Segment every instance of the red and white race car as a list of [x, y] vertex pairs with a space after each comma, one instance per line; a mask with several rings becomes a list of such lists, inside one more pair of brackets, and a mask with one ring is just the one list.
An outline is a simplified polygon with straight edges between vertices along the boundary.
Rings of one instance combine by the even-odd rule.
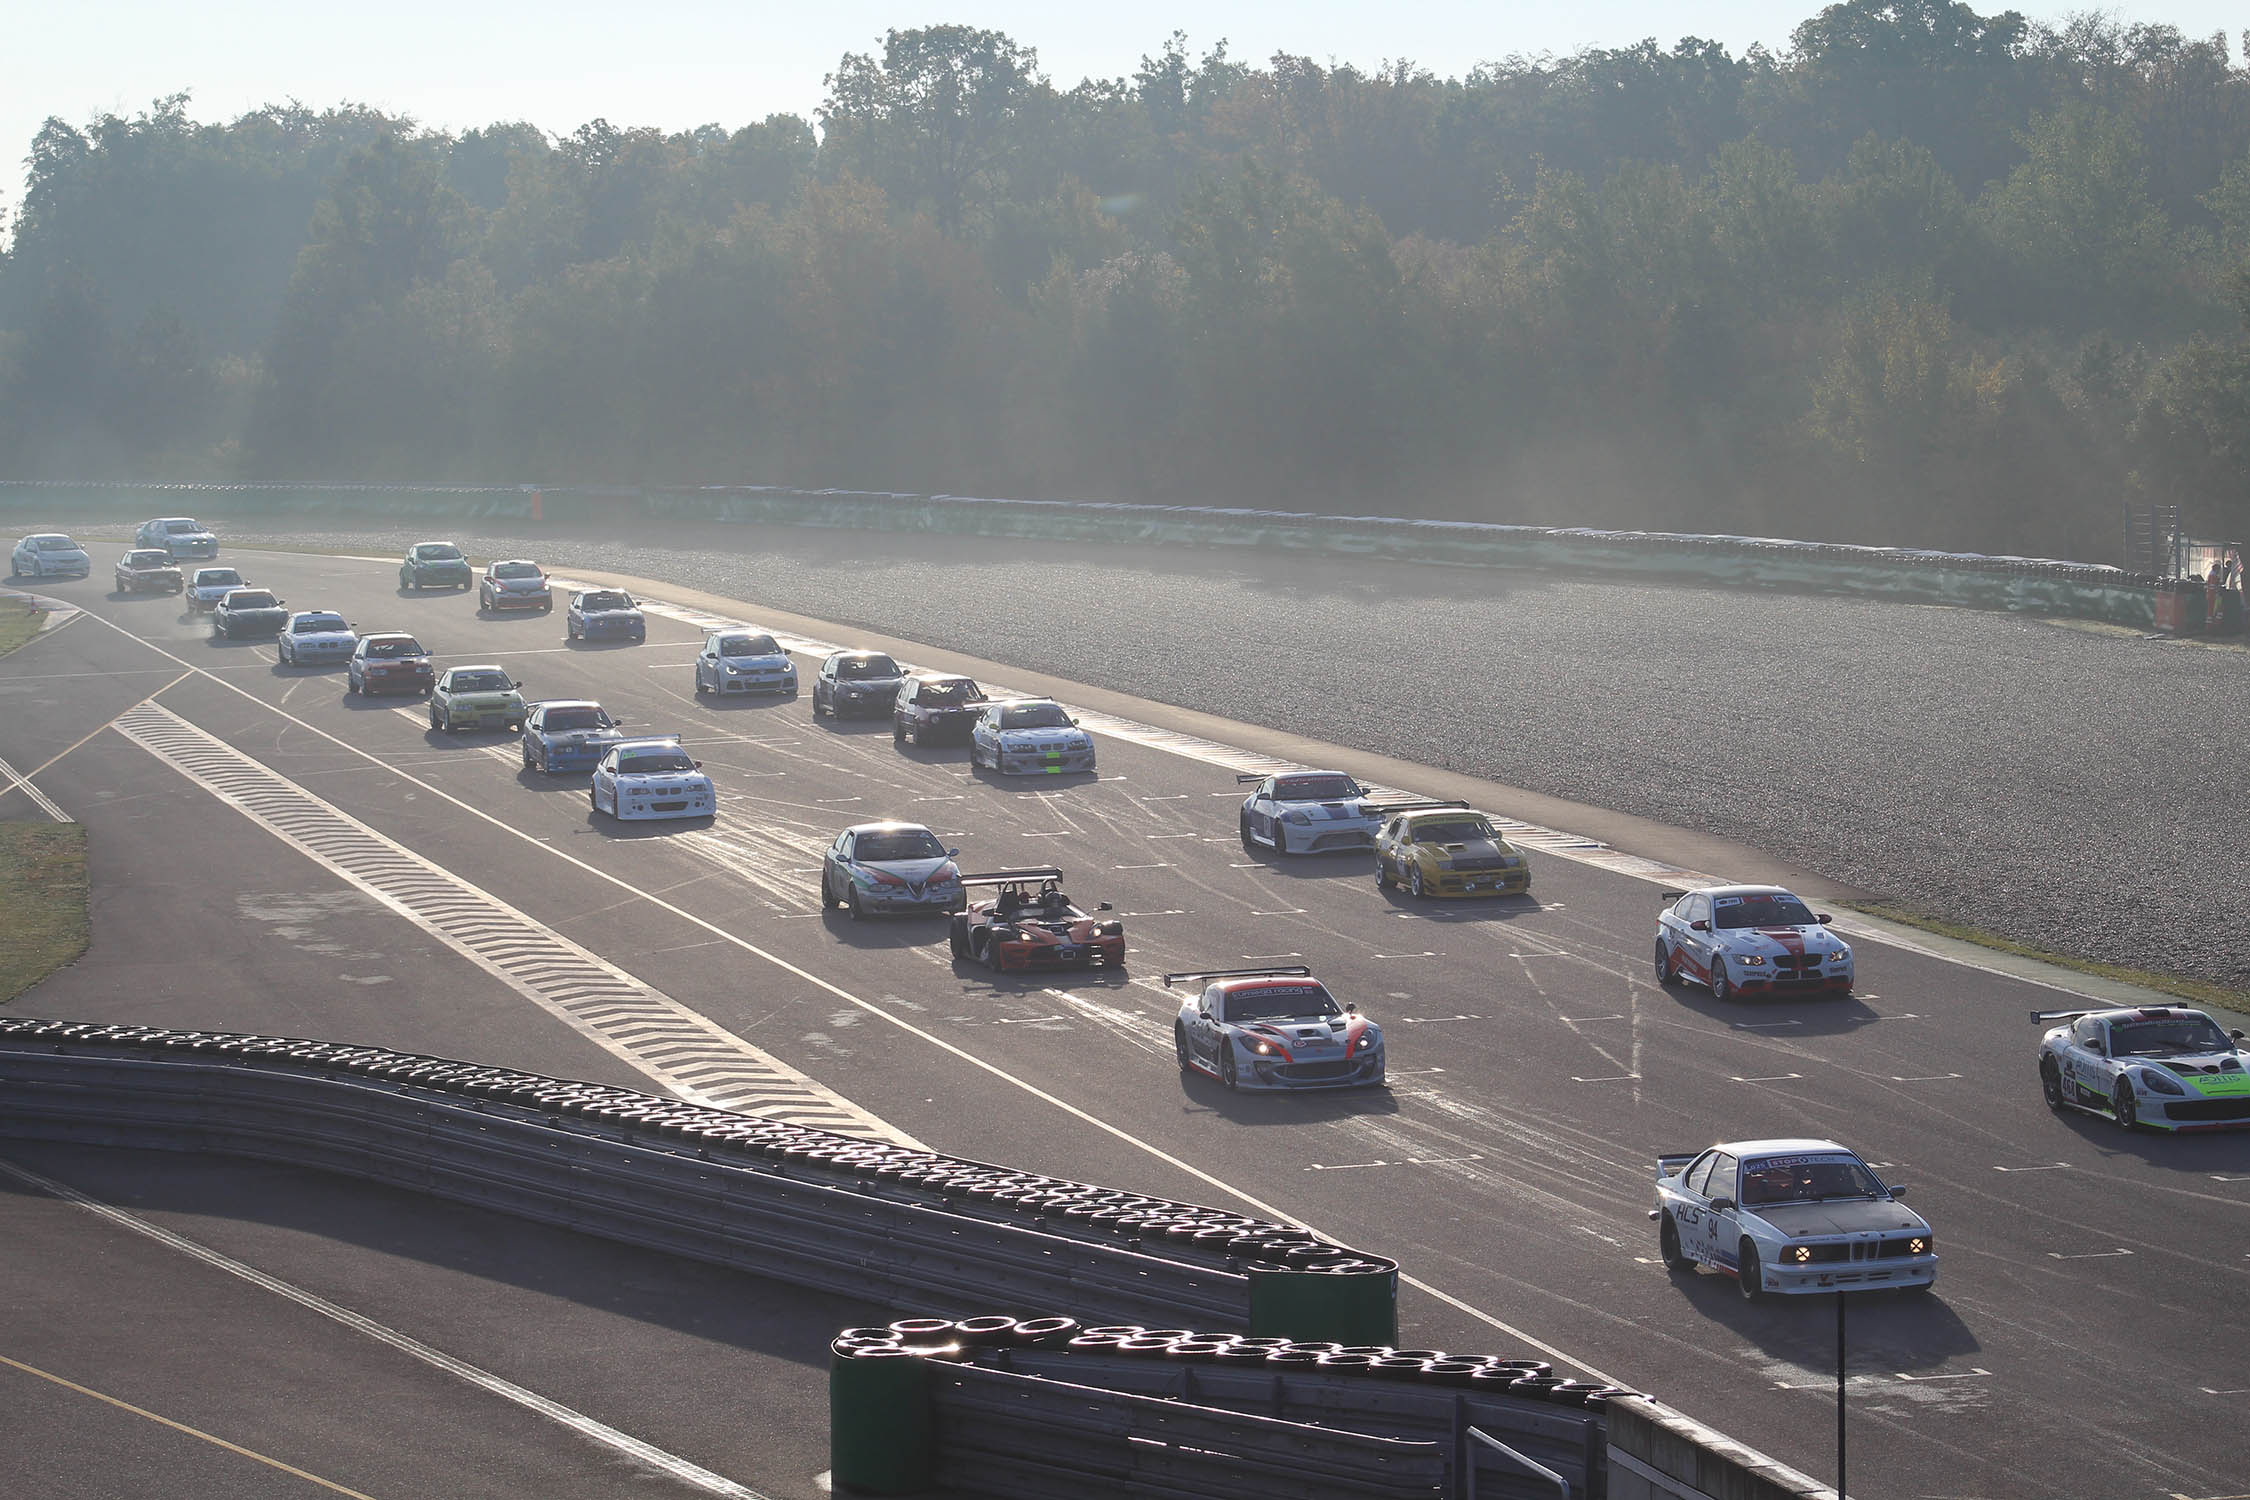
[[1386, 1057], [1381, 1029], [1351, 1005], [1340, 1005], [1303, 965], [1170, 973], [1163, 976], [1167, 988], [1198, 987], [1181, 1005], [1175, 1024], [1175, 1046], [1181, 1071], [1209, 1073], [1230, 1089], [1301, 1089], [1379, 1086], [1385, 1081]]
[[1659, 982], [1668, 986], [1689, 978], [1705, 983], [1716, 999], [1783, 993], [1849, 993], [1854, 983], [1854, 962], [1850, 946], [1828, 929], [1830, 914], [1816, 914], [1792, 893], [1780, 887], [1739, 885], [1665, 894], [1669, 903], [1660, 916], [1653, 959]]

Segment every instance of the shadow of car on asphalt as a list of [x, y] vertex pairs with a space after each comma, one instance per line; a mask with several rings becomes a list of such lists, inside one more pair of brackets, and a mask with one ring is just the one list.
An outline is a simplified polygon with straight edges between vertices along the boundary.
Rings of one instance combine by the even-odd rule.
[[620, 841], [667, 837], [676, 831], [707, 831], [715, 825], [715, 814], [686, 818], [669, 817], [661, 818], [620, 820], [604, 812], [594, 811], [590, 805], [584, 821], [584, 830], [607, 839]]
[[1233, 1123], [1249, 1126], [1301, 1126], [1305, 1124], [1399, 1113], [1400, 1103], [1387, 1085], [1362, 1085], [1335, 1088], [1259, 1090], [1255, 1089], [1230, 1090], [1218, 1079], [1199, 1071], [1179, 1070], [1182, 1099], [1192, 1107], [1217, 1113]]
[[[1806, 1385], [1832, 1379], [1836, 1365], [1834, 1294], [1770, 1295], [1755, 1304], [1744, 1301], [1733, 1274], [1707, 1269], [1667, 1272], [1656, 1259], [1654, 1226], [1648, 1240], [1651, 1273], [1669, 1276], [1683, 1299], [1699, 1314], [1775, 1358], [1803, 1368]], [[1847, 1373], [1863, 1376], [1879, 1372], [1890, 1378], [1935, 1369], [1982, 1348], [1972, 1329], [1945, 1303], [1942, 1284], [1931, 1290], [1875, 1290], [1851, 1293], [1846, 1319]]]
[[[823, 908], [819, 914], [824, 930], [839, 943], [856, 949], [883, 950], [930, 946], [946, 942], [948, 913], [871, 913], [855, 920], [845, 908]], [[806, 876], [808, 894], [817, 896], [819, 875]]]
[[[2071, 1108], [2056, 1112], [2057, 1123], [2072, 1133], [2077, 1142], [2100, 1154], [2130, 1156], [2162, 1170], [2243, 1181], [2250, 1180], [2250, 1128], [2185, 1133], [2141, 1127], [2129, 1132], [2119, 1129], [2112, 1119]], [[2038, 1075], [2027, 1068], [2023, 1081], [2034, 1094], [2039, 1088]]]
[[[1070, 989], [1080, 987], [1120, 988], [1132, 983], [1130, 967], [1080, 967], [1002, 971], [994, 969], [974, 958], [952, 957], [951, 967], [956, 976], [977, 982], [982, 989], [996, 993], [1037, 993], [1052, 989]], [[943, 940], [948, 934], [942, 929], [938, 936]]]
[[[1684, 982], [1664, 987], [1662, 993], [1689, 1011], [1737, 1030], [1784, 1033], [1793, 1038], [1842, 1034], [1885, 1019], [1857, 994], [1765, 997], [1754, 995], [1720, 1001], [1701, 986]], [[1642, 976], [1650, 987], [1657, 985], [1652, 972]]]

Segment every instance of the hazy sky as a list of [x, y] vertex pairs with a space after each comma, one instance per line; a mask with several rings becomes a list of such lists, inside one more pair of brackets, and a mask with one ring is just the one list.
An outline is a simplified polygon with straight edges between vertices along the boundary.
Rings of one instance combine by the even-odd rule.
[[[18, 163], [44, 118], [55, 114], [77, 125], [100, 112], [136, 113], [159, 95], [189, 91], [193, 118], [219, 121], [266, 102], [295, 98], [318, 107], [349, 99], [450, 129], [518, 118], [561, 133], [599, 115], [618, 125], [736, 125], [777, 112], [812, 113], [823, 95], [821, 80], [844, 52], [873, 50], [884, 30], [952, 21], [999, 29], [1038, 51], [1044, 70], [1059, 83], [1127, 75], [1175, 29], [1186, 30], [1197, 54], [1224, 37], [1235, 57], [1261, 61], [1278, 50], [1368, 66], [1399, 56], [1446, 75], [1504, 56], [1702, 35], [1741, 49], [1756, 41], [1778, 49], [1819, 0], [1583, 0], [1573, 5], [1457, 0], [1291, 0], [1171, 0], [1103, 6], [1006, 0], [841, 0], [777, 5], [758, 0], [680, 0], [645, 6], [610, 0], [391, 0], [380, 6], [269, 0], [97, 0], [41, 5], [12, 0], [4, 8], [10, 76], [0, 100], [0, 146]], [[2250, 15], [2226, 0], [2124, 0], [2101, 8], [2130, 20], [2164, 21], [2197, 36], [2242, 26]], [[2043, 19], [2092, 6], [2036, 2], [2021, 9]], [[20, 171], [0, 168], [0, 202], [20, 196]]]

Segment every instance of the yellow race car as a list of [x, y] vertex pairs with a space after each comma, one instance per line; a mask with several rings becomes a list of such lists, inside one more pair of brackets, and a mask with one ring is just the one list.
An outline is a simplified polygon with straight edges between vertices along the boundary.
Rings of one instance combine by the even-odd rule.
[[1395, 813], [1377, 831], [1374, 844], [1377, 886], [1389, 890], [1402, 885], [1416, 897], [1526, 894], [1530, 887], [1529, 861], [1506, 842], [1484, 814], [1464, 809], [1428, 809]]

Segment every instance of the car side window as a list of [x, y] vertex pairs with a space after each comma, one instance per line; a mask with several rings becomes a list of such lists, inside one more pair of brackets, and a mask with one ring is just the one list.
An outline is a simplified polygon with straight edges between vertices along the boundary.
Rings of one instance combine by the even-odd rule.
[[1700, 1195], [1705, 1195], [1712, 1166], [1717, 1153], [1708, 1151], [1691, 1163], [1681, 1177], [1682, 1185], [1687, 1191]]
[[2103, 1023], [2094, 1017], [2083, 1017], [2073, 1024], [2073, 1039], [2086, 1050], [2105, 1055], [2103, 1045]]
[[1692, 893], [1688, 899], [1685, 915], [1690, 922], [1709, 920], [1709, 901], [1706, 896]]
[[847, 833], [839, 836], [836, 847], [839, 858], [847, 862], [851, 860], [853, 847], [853, 838], [851, 834]]
[[1706, 1196], [1710, 1198], [1725, 1197], [1738, 1199], [1737, 1184], [1737, 1159], [1725, 1152], [1715, 1152], [1709, 1174]]

